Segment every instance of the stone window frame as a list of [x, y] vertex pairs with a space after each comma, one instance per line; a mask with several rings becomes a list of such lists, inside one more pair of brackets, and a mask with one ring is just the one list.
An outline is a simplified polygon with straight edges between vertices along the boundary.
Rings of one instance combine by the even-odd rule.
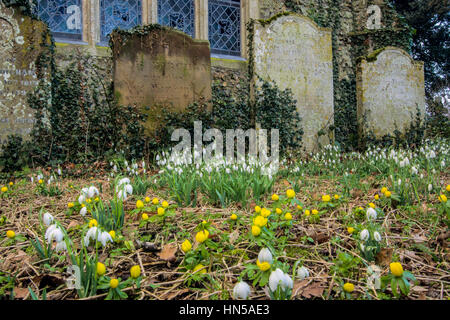
[[[105, 45], [100, 43], [100, 0], [81, 0], [82, 4], [82, 43], [92, 47], [100, 47]], [[252, 19], [259, 19], [260, 14], [259, 0], [241, 0], [241, 56], [228, 56], [213, 54], [210, 56], [214, 58], [232, 60], [247, 60], [247, 23]], [[195, 12], [195, 39], [208, 40], [208, 0], [194, 0]], [[142, 24], [158, 23], [157, 0], [142, 0]], [[61, 43], [65, 42], [69, 43], [72, 41], [59, 39]]]

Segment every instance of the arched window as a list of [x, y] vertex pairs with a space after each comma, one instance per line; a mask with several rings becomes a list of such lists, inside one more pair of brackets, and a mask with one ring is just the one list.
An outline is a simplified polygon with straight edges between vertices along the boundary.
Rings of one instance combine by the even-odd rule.
[[116, 28], [129, 29], [141, 24], [142, 22], [142, 0], [101, 0], [100, 5], [100, 17], [101, 33], [100, 38], [101, 42], [106, 42], [110, 33]]
[[82, 7], [81, 0], [38, 0], [35, 8], [37, 16], [47, 23], [52, 33], [54, 34], [55, 38], [60, 38], [76, 40], [82, 40]]
[[175, 28], [184, 32], [192, 37], [196, 36], [195, 35], [195, 28], [194, 5], [194, 0], [158, 0], [158, 22], [159, 24]]
[[211, 52], [212, 53], [239, 56], [241, 55], [241, 15], [240, 0], [209, 0], [208, 5], [208, 13], [209, 25], [208, 29]]

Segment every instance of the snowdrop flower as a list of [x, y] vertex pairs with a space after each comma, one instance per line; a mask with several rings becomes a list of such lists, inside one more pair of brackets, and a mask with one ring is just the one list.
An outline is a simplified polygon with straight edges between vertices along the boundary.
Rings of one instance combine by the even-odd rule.
[[127, 198], [127, 194], [124, 190], [120, 190], [117, 194], [118, 199], [121, 200], [125, 201]]
[[249, 296], [251, 293], [251, 289], [249, 285], [245, 282], [243, 281], [239, 281], [235, 286], [233, 290], [233, 295], [234, 299], [241, 299], [246, 300]]
[[99, 240], [102, 244], [105, 247], [108, 241], [112, 243], [113, 243], [113, 240], [111, 236], [108, 232], [104, 231], [99, 235]]
[[87, 211], [87, 207], [82, 207], [80, 211], [80, 215], [84, 217], [86, 215]]
[[32, 184], [33, 182], [34, 184], [34, 178], [32, 177], [30, 179]]
[[90, 186], [92, 187], [89, 187], [88, 192], [88, 196], [89, 198], [93, 198], [95, 196], [99, 194], [99, 190], [94, 186]]
[[131, 184], [127, 184], [125, 187], [125, 192], [131, 195], [133, 192], [133, 188]]
[[94, 240], [98, 237], [100, 236], [96, 234], [99, 232], [97, 231], [99, 231], [97, 227], [94, 226], [90, 228], [86, 234], [85, 238]]
[[428, 187], [428, 191], [431, 192], [433, 188], [432, 184], [429, 184]]
[[58, 175], [62, 175], [62, 173], [61, 168], [58, 168], [57, 171]]
[[118, 184], [119, 186], [123, 184], [129, 184], [131, 183], [129, 178], [124, 178], [118, 181], [120, 182]]
[[400, 179], [398, 179], [398, 185], [400, 186], [402, 182], [402, 180]]
[[48, 227], [53, 222], [54, 218], [50, 213], [46, 212], [43, 217], [44, 224], [45, 223]]
[[375, 220], [377, 218], [377, 214], [376, 210], [371, 207], [369, 207], [366, 212], [366, 215], [369, 220]]
[[301, 280], [305, 279], [305, 278], [309, 277], [309, 270], [305, 267], [304, 266], [300, 267], [297, 271], [297, 277]]
[[381, 236], [379, 232], [375, 231], [373, 235], [375, 240], [378, 242], [380, 242], [382, 240]]
[[418, 169], [413, 166], [411, 169], [412, 174], [415, 175], [418, 173]]
[[260, 263], [267, 262], [270, 264], [272, 264], [273, 260], [272, 254], [268, 248], [262, 248], [258, 255], [258, 259]]
[[116, 172], [117, 172], [117, 167], [115, 164], [113, 167], [113, 171]]
[[81, 194], [78, 199], [79, 204], [83, 204], [86, 200], [86, 198], [84, 194]]
[[369, 231], [366, 229], [362, 230], [360, 233], [360, 237], [362, 241], [366, 241], [368, 240], [370, 235], [369, 236]]
[[[47, 239], [48, 243], [49, 243], [54, 240], [59, 243], [60, 242], [61, 242], [63, 238], [63, 234], [60, 228], [55, 225], [51, 225], [56, 227], [52, 228], [51, 232], [49, 232]], [[51, 227], [50, 225], [49, 229]]]
[[283, 291], [289, 288], [292, 289], [293, 285], [293, 282], [289, 275], [285, 274], [281, 269], [277, 268], [276, 270], [272, 272], [269, 278], [269, 287], [272, 292], [275, 292], [277, 289], [279, 285]]
[[67, 246], [65, 242], [66, 241], [61, 241], [57, 243], [55, 250], [56, 252], [67, 251]]

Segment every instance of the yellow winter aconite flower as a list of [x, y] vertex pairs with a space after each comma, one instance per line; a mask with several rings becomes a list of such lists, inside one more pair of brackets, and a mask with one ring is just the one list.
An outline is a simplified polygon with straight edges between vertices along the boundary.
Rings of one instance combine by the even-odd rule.
[[340, 197], [338, 194], [335, 194], [334, 197], [334, 199], [338, 200]]
[[167, 201], [163, 201], [162, 203], [162, 207], [164, 208], [168, 208], [169, 206], [168, 202]]
[[206, 225], [208, 222], [205, 220], [203, 220], [202, 223], [204, 225]]
[[98, 262], [96, 267], [96, 271], [99, 276], [103, 276], [106, 272], [106, 268], [104, 264], [100, 262]]
[[265, 218], [267, 218], [269, 215], [270, 217], [271, 211], [265, 208], [264, 207], [261, 211], [260, 215], [261, 213], [261, 217], [262, 216]]
[[279, 208], [276, 208], [276, 212], [277, 214], [281, 214], [282, 212], [283, 211]]
[[5, 186], [1, 188], [1, 192], [3, 192], [3, 193], [7, 191], [9, 189]]
[[156, 205], [159, 203], [159, 199], [157, 198], [153, 198], [152, 202], [155, 206]]
[[375, 208], [376, 207], [374, 203], [369, 203], [369, 207], [373, 208], [374, 210]]
[[236, 214], [232, 214], [230, 217], [231, 220], [237, 220], [237, 215]]
[[8, 230], [6, 233], [7, 238], [12, 239], [15, 237], [15, 232], [12, 230]]
[[381, 190], [381, 193], [383, 194], [387, 193], [385, 192], [389, 190], [385, 187], [384, 186]]
[[255, 237], [260, 235], [261, 231], [261, 228], [259, 226], [253, 225], [252, 228], [252, 233], [254, 237], [255, 235]]
[[110, 287], [113, 289], [117, 288], [119, 284], [119, 283], [118, 279], [111, 279], [110, 282]]
[[39, 184], [43, 184], [43, 180], [41, 179], [39, 179], [38, 182]]
[[348, 227], [347, 230], [349, 234], [351, 234], [356, 230], [352, 227]]
[[288, 189], [286, 192], [287, 197], [290, 199], [294, 198], [295, 196], [295, 191], [292, 189]]
[[262, 262], [262, 263], [257, 259], [256, 263], [260, 270], [264, 272], [270, 269], [271, 265], [267, 262]]
[[152, 200], [148, 197], [145, 197], [144, 201], [147, 203], [148, 203]]
[[253, 221], [254, 225], [255, 225], [261, 228], [262, 227], [264, 227], [267, 223], [267, 219], [265, 217], [261, 216], [257, 216]]
[[89, 222], [89, 228], [91, 228], [95, 226], [96, 228], [98, 225], [98, 223], [96, 219], [91, 219]]
[[143, 201], [139, 200], [137, 200], [136, 204], [136, 208], [139, 209], [140, 209], [144, 208], [144, 204]]
[[394, 262], [390, 264], [390, 270], [393, 275], [397, 277], [401, 277], [403, 274], [403, 268], [400, 262]]
[[100, 200], [99, 196], [98, 198], [97, 196], [94, 200], [95, 202], [99, 202]]
[[304, 211], [305, 216], [310, 216], [310, 210], [305, 210], [305, 213]]
[[91, 203], [93, 201], [89, 198], [87, 199], [86, 200], [87, 203]]
[[74, 203], [70, 202], [69, 202], [67, 206], [69, 207], [67, 208], [73, 208], [74, 207]]
[[446, 186], [446, 191], [450, 192], [450, 184]]
[[137, 265], [133, 265], [135, 266], [132, 266], [130, 270], [130, 274], [133, 279], [135, 279], [139, 277], [141, 273], [141, 270], [139, 266]]
[[112, 239], [114, 240], [116, 236], [116, 234], [114, 230], [111, 230], [109, 233]]
[[164, 215], [165, 211], [165, 209], [161, 207], [160, 206], [157, 210], [157, 214], [160, 216]]
[[298, 205], [297, 204], [297, 209], [301, 211], [302, 210], [303, 210], [302, 206]]
[[288, 220], [292, 220], [292, 217], [291, 212], [290, 214], [289, 212], [285, 214], [284, 219], [290, 221]]
[[379, 195], [377, 194], [374, 196], [375, 200], [379, 200]]
[[208, 239], [209, 235], [209, 234], [208, 230], [205, 230], [198, 232], [195, 237], [196, 241], [200, 243], [202, 243]]
[[255, 206], [254, 210], [255, 210], [256, 213], [260, 213], [261, 211], [261, 207], [259, 206]]
[[12, 186], [15, 184], [11, 181], [10, 183], [9, 181], [9, 185]]
[[190, 251], [192, 247], [192, 245], [190, 241], [186, 239], [182, 244], [181, 247], [182, 251], [186, 253]]
[[443, 203], [447, 202], [447, 197], [443, 194], [441, 194], [438, 199], [439, 199], [440, 202]]
[[273, 194], [272, 196], [272, 200], [274, 201], [278, 201], [279, 200], [279, 196], [277, 194]]
[[320, 212], [318, 210], [314, 209], [313, 209], [311, 213], [314, 215], [316, 215]]
[[205, 274], [206, 272], [206, 270], [202, 264], [198, 264], [193, 270], [193, 272], [195, 272], [201, 269], [203, 270], [200, 271], [196, 273], [200, 274]]
[[142, 220], [146, 221], [146, 220], [150, 219], [149, 218], [148, 214], [144, 213], [142, 215]]
[[344, 284], [343, 287], [344, 291], [350, 293], [354, 291], [354, 285], [352, 283], [348, 283], [348, 282]]
[[323, 195], [322, 197], [322, 201], [325, 202], [329, 202], [331, 199], [330, 195]]
[[387, 191], [383, 194], [388, 198], [392, 197], [391, 196], [391, 192], [389, 191]]

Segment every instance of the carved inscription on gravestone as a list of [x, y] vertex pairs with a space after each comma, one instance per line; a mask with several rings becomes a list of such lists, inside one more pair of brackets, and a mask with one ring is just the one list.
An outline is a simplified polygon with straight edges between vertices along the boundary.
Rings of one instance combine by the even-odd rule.
[[[2, 143], [6, 140], [7, 136], [12, 134], [19, 135], [27, 139], [35, 121], [34, 116], [34, 111], [28, 107], [27, 100], [27, 94], [33, 91], [37, 85], [39, 80], [36, 70], [36, 60], [46, 49], [43, 45], [43, 36], [48, 27], [43, 23], [22, 15], [17, 9], [11, 8], [6, 8], [0, 1], [0, 138]], [[50, 39], [46, 38], [47, 43], [50, 43]]]
[[150, 31], [146, 33], [134, 34], [126, 38], [122, 43], [118, 35], [113, 33], [114, 77], [114, 89], [120, 105], [136, 105], [149, 117], [146, 124], [147, 134], [151, 134], [158, 127], [157, 118], [163, 108], [167, 108], [174, 111], [183, 111], [189, 104], [202, 99], [211, 100], [211, 63], [209, 42], [195, 40], [181, 32], [162, 27]]
[[408, 53], [401, 49], [393, 47], [386, 47], [375, 56], [361, 61], [358, 67], [357, 77], [358, 117], [360, 125], [360, 133], [368, 134], [373, 133], [377, 139], [389, 134], [393, 136], [396, 129], [404, 133], [416, 117], [419, 110], [423, 119], [425, 112], [424, 66], [422, 62], [413, 60]]
[[256, 22], [253, 40], [254, 64], [254, 73], [268, 81], [275, 81], [281, 89], [290, 88], [297, 103], [297, 109], [302, 119], [301, 125], [304, 131], [302, 143], [304, 148], [308, 151], [318, 150], [319, 144], [324, 145], [330, 143], [333, 138], [333, 132], [329, 130], [334, 123], [333, 77], [331, 31], [319, 27], [310, 19], [300, 15], [292, 14], [278, 17], [265, 26]]

